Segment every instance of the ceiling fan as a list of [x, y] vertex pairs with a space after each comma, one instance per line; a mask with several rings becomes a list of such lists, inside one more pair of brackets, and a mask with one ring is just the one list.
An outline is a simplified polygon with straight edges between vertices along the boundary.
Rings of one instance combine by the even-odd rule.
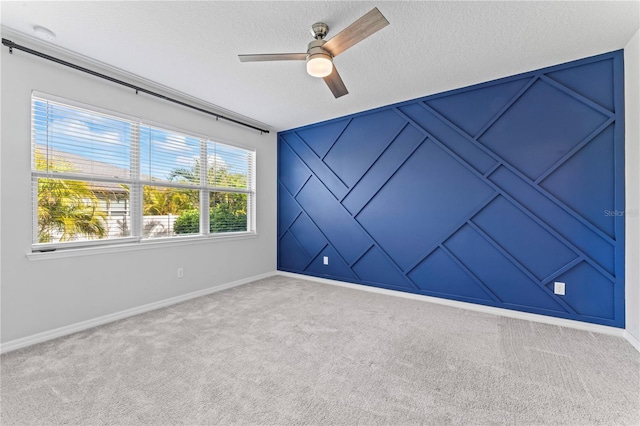
[[306, 60], [307, 71], [311, 76], [323, 78], [336, 99], [349, 93], [333, 63], [333, 58], [388, 25], [390, 24], [377, 8], [374, 8], [329, 40], [324, 40], [329, 29], [325, 23], [319, 22], [311, 25], [311, 33], [314, 38], [308, 45], [307, 53], [255, 54], [244, 54], [238, 55], [241, 62], [277, 61], [290, 60]]

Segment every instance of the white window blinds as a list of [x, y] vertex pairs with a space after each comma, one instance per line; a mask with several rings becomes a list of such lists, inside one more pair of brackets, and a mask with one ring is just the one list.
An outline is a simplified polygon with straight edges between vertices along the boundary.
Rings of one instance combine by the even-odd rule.
[[255, 153], [249, 150], [149, 124], [116, 113], [110, 114], [87, 107], [34, 94], [32, 98], [32, 168], [34, 211], [33, 241], [35, 250], [119, 241], [138, 241], [151, 238], [173, 238], [198, 235], [204, 236], [232, 232], [255, 233]]
[[134, 123], [93, 112], [86, 111], [34, 96], [32, 104], [32, 131], [33, 150], [38, 152], [33, 154], [33, 168], [48, 175], [61, 174], [84, 177], [113, 180], [127, 180], [131, 178], [131, 134]]

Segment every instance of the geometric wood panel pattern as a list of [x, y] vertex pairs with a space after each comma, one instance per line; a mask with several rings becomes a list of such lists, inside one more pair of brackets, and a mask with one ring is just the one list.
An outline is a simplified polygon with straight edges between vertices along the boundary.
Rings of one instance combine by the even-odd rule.
[[[577, 61], [278, 133], [278, 269], [296, 273], [624, 328], [624, 114], [622, 50]], [[566, 295], [554, 295], [554, 281], [566, 282]]]

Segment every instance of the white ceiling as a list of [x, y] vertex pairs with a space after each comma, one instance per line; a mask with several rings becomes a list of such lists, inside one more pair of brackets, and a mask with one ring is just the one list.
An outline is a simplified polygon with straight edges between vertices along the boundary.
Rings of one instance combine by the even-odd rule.
[[[357, 112], [622, 48], [640, 27], [640, 2], [537, 2], [423, 1], [366, 2], [352, 1], [326, 2], [222, 2], [218, 1], [134, 2], [89, 1], [81, 2], [3, 2], [0, 15], [3, 28], [33, 36], [33, 25], [45, 26], [57, 35], [54, 44], [259, 121], [276, 130], [283, 130]], [[378, 7], [391, 24], [336, 58], [335, 63], [350, 93], [336, 100], [322, 80], [306, 75], [304, 61], [240, 63], [238, 53], [306, 52], [310, 24], [320, 20], [330, 26], [327, 40], [373, 7]]]

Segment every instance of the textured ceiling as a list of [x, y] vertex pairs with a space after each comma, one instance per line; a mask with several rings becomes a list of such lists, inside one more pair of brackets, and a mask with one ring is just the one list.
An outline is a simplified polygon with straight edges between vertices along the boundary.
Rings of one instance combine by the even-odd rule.
[[[105, 63], [264, 123], [274, 130], [283, 130], [332, 118], [622, 48], [640, 27], [640, 2], [521, 2], [438, 2], [434, 1], [416, 2], [231, 2], [205, 1], [183, 2], [3, 2], [0, 16], [3, 29], [33, 36], [33, 25], [45, 26], [56, 34], [55, 45]], [[336, 58], [335, 63], [350, 93], [336, 100], [322, 80], [307, 76], [304, 62], [239, 63], [237, 53], [304, 52], [311, 38], [308, 27], [317, 20], [328, 23], [330, 38], [373, 7], [378, 7], [391, 24]]]

